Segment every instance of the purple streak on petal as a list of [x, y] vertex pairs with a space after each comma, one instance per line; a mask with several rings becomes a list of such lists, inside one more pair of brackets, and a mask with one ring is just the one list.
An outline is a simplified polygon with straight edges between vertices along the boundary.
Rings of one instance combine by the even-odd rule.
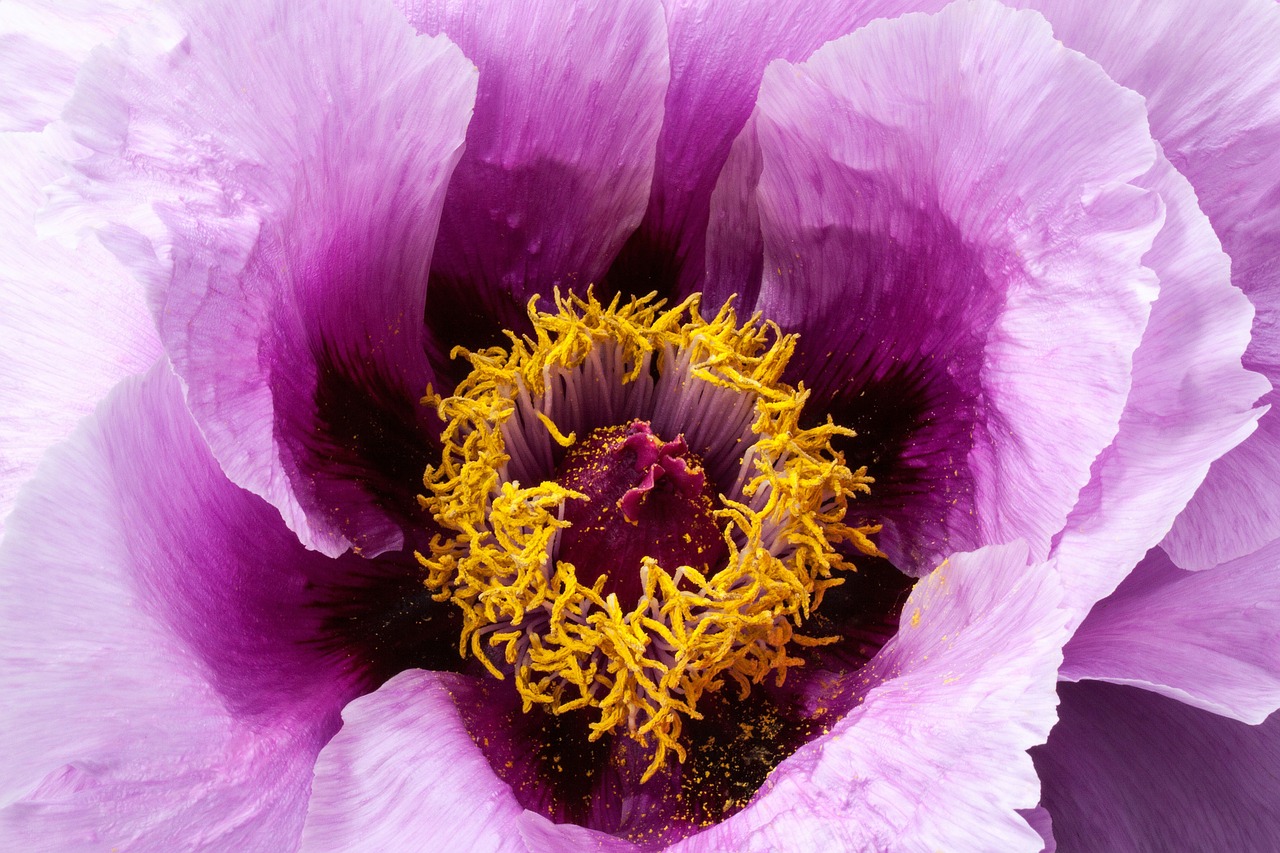
[[1185, 703], [1252, 724], [1260, 723], [1280, 706], [1280, 545], [1277, 541], [1245, 557], [1210, 570], [1189, 573], [1174, 566], [1161, 548], [1153, 549], [1112, 595], [1095, 605], [1066, 648], [1062, 678], [1074, 681], [1093, 679], [1142, 687]]
[[1096, 682], [1061, 683], [1060, 720], [1045, 746], [1032, 751], [1043, 785], [1043, 804], [1052, 816], [1054, 834], [1062, 851], [1235, 851], [1257, 853], [1274, 850], [1280, 827], [1280, 718], [1254, 728], [1139, 689]]
[[[1224, 0], [1207, 8], [1195, 0], [1154, 0], [1099, 6], [1086, 0], [1037, 0], [1032, 4], [1049, 18], [1059, 39], [1100, 63], [1112, 78], [1146, 97], [1152, 132], [1177, 170], [1187, 177], [1231, 260], [1232, 280], [1253, 302], [1258, 311], [1244, 364], [1280, 385], [1280, 53], [1280, 7], [1272, 0]], [[1280, 491], [1273, 487], [1280, 470], [1275, 460], [1280, 440], [1280, 409], [1265, 415], [1256, 434], [1215, 466], [1163, 545], [1176, 563], [1190, 569], [1206, 568], [1246, 554], [1280, 536]], [[1264, 402], [1280, 401], [1274, 391]]]
[[535, 294], [549, 295], [555, 287], [583, 290], [602, 276], [609, 262], [642, 217], [654, 168], [654, 153], [669, 76], [665, 28], [658, 4], [644, 0], [583, 0], [565, 3], [451, 2], [400, 0], [420, 32], [447, 34], [480, 69], [475, 116], [467, 132], [466, 151], [449, 187], [431, 272], [427, 316], [434, 361], [445, 363], [454, 344], [475, 348], [505, 341], [500, 330], [527, 326], [526, 303]]
[[1130, 383], [1131, 361], [1155, 293], [1152, 276], [1140, 263], [1161, 222], [1158, 196], [1129, 184], [1149, 169], [1155, 156], [1139, 98], [1115, 85], [1093, 64], [1054, 41], [1043, 18], [990, 4], [955, 5], [935, 18], [915, 16], [874, 24], [822, 49], [800, 67], [776, 62], [764, 76], [755, 127], [764, 160], [756, 193], [766, 255], [760, 308], [802, 338], [793, 374], [864, 435], [859, 451], [880, 462], [871, 501], [856, 511], [876, 511], [887, 524], [887, 551], [899, 566], [919, 574], [950, 547], [1025, 537], [1042, 558], [1089, 475], [1089, 464], [1114, 435]]
[[[741, 2], [737, 0], [672, 0], [666, 3], [671, 72], [652, 191], [642, 225], [626, 245], [608, 277], [616, 287], [640, 294], [655, 289], [686, 294], [700, 289], [704, 273], [703, 252], [709, 220], [709, 204], [719, 172], [729, 156], [732, 144], [751, 112], [764, 69], [772, 59], [803, 60], [824, 43], [881, 16], [895, 16], [908, 9], [941, 8], [946, 1], [877, 0], [855, 3], [836, 3], [794, 0], [775, 2]], [[738, 287], [751, 287], [745, 280]]]
[[1205, 216], [1199, 210], [1190, 186], [1162, 156], [1153, 170], [1136, 183], [1159, 192], [1166, 205], [1165, 224], [1143, 261], [1160, 278], [1160, 293], [1133, 365], [1133, 386], [1114, 443], [1094, 461], [1092, 475], [1057, 542], [1055, 552], [1063, 569], [1068, 598], [1081, 618], [1096, 601], [1109, 593], [1152, 546], [1159, 542], [1200, 483], [1213, 460], [1236, 445], [1253, 430], [1258, 414], [1251, 405], [1269, 387], [1264, 378], [1241, 367], [1240, 356], [1248, 342], [1252, 311], [1247, 299], [1229, 281], [1229, 264]]
[[19, 486], [30, 478], [45, 450], [68, 437], [77, 423], [125, 376], [146, 371], [161, 355], [160, 343], [140, 286], [92, 236], [75, 245], [37, 237], [33, 216], [45, 199], [42, 187], [62, 173], [59, 157], [67, 153], [46, 134], [0, 133], [0, 243], [0, 413], [0, 532]]
[[374, 692], [351, 703], [343, 712], [343, 728], [322, 751], [315, 768], [315, 781], [303, 836], [303, 851], [471, 850], [479, 851], [525, 851], [517, 827], [523, 811], [508, 786], [497, 777], [462, 722], [455, 702], [469, 700], [477, 682], [464, 676], [413, 670], [402, 673]]
[[[52, 452], [19, 501], [0, 551], [0, 645], [4, 650], [0, 689], [11, 699], [0, 705], [0, 802], [11, 805], [0, 820], [16, 849], [106, 847], [164, 851], [197, 847], [273, 851], [293, 849], [301, 829], [315, 755], [339, 725], [338, 712], [356, 689], [341, 660], [314, 647], [322, 615], [312, 604], [312, 579], [333, 571], [335, 562], [301, 546], [270, 505], [226, 481], [182, 402], [177, 380], [161, 365], [143, 379], [127, 381], [67, 443]], [[347, 555], [348, 566], [365, 562]]]
[[1066, 634], [1059, 581], [1050, 564], [1027, 565], [1027, 545], [1018, 543], [955, 556], [917, 584], [904, 610], [904, 627], [860, 675], [867, 687], [865, 699], [823, 738], [805, 747], [779, 766], [751, 805], [728, 820], [671, 848], [678, 851], [855, 849], [952, 849], [1041, 851], [1043, 840], [1017, 811], [1035, 807], [1040, 789], [1026, 749], [1044, 740], [1056, 718], [1054, 684]]
[[[95, 153], [78, 165], [82, 179], [70, 189], [99, 205], [106, 241], [149, 279], [162, 337], [198, 422], [229, 478], [271, 501], [306, 544], [334, 555], [355, 543], [371, 554], [399, 546], [408, 491], [395, 481], [419, 463], [396, 464], [431, 437], [419, 399], [429, 379], [422, 325], [428, 269], [445, 186], [459, 153], [473, 100], [477, 72], [446, 39], [418, 37], [396, 9], [378, 0], [355, 2], [216, 4], [146, 38], [141, 35], [97, 55], [67, 113], [80, 141]], [[152, 203], [163, 228], [137, 208], [138, 197]]]

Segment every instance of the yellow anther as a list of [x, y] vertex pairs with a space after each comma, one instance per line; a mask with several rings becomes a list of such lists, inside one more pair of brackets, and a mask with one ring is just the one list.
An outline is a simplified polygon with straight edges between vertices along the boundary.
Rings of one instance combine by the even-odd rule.
[[[532, 334], [511, 339], [511, 347], [459, 352], [473, 369], [448, 398], [428, 392], [425, 399], [445, 422], [441, 463], [425, 471], [423, 506], [453, 536], [433, 538], [428, 554], [418, 554], [436, 599], [453, 601], [464, 613], [460, 652], [476, 655], [496, 678], [510, 671], [526, 711], [537, 705], [556, 713], [589, 707], [599, 711], [590, 738], [623, 731], [654, 750], [646, 781], [673, 755], [683, 761], [683, 719], [699, 718], [698, 699], [731, 680], [743, 697], [772, 672], [779, 684], [801, 659], [787, 654], [788, 643], [811, 647], [831, 640], [796, 632], [828, 588], [843, 582], [832, 571], [851, 568], [834, 547], [844, 541], [865, 554], [880, 555], [870, 538], [879, 527], [844, 523], [849, 500], [872, 484], [864, 468], [851, 470], [830, 442], [853, 432], [829, 422], [804, 429], [799, 420], [809, 392], [780, 382], [797, 340], [756, 316], [740, 326], [730, 304], [704, 320], [697, 295], [670, 309], [650, 297], [608, 303], [555, 293], [555, 313], [538, 312], [536, 297], [529, 305]], [[606, 592], [604, 574], [589, 587], [579, 583], [574, 565], [555, 558], [565, 501], [587, 498], [555, 483], [544, 469], [541, 482], [522, 484], [510, 469], [534, 470], [519, 454], [552, 453], [546, 437], [562, 448], [576, 441], [576, 432], [563, 433], [549, 412], [582, 370], [606, 371], [623, 387], [647, 378], [655, 365], [677, 392], [748, 400], [740, 478], [715, 511], [728, 553], [724, 566], [704, 575], [690, 566], [661, 566], [649, 556], [641, 567], [642, 594], [629, 608]], [[644, 411], [617, 411], [618, 424]], [[536, 420], [547, 435], [529, 436]]]

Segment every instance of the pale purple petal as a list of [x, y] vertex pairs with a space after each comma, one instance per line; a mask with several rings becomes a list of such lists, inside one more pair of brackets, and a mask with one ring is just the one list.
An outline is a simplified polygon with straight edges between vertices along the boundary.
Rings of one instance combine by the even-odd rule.
[[[341, 659], [320, 649], [322, 610], [315, 606], [312, 582], [336, 562], [303, 548], [266, 502], [230, 484], [212, 459], [181, 399], [177, 381], [163, 364], [141, 379], [127, 380], [65, 444], [50, 452], [10, 519], [0, 558], [0, 693], [19, 700], [0, 703], [0, 834], [10, 840], [5, 849], [124, 849], [162, 852], [183, 849], [292, 850], [301, 831], [315, 755], [339, 725], [338, 712], [356, 688]], [[365, 561], [348, 555], [346, 569]]]
[[1280, 706], [1280, 545], [1277, 541], [1246, 557], [1209, 570], [1190, 572], [1175, 567], [1161, 548], [1153, 549], [1112, 595], [1095, 605], [1066, 649], [1062, 677], [1074, 681], [1092, 679], [1138, 686], [1206, 710], [1257, 725]]
[[863, 434], [845, 450], [854, 464], [868, 464], [878, 483], [857, 510], [886, 523], [880, 546], [901, 566], [919, 574], [950, 549], [1025, 537], [1042, 558], [1089, 477], [1090, 462], [1113, 439], [1130, 386], [1131, 362], [1156, 292], [1153, 275], [1140, 264], [1161, 224], [1159, 195], [1133, 184], [1156, 160], [1140, 98], [1110, 82], [1097, 66], [1054, 41], [1045, 19], [990, 3], [957, 4], [939, 15], [879, 21], [822, 49], [803, 65], [774, 64], [765, 75], [753, 128], [763, 156], [756, 196], [765, 252], [760, 307], [786, 329], [802, 333], [794, 372], [836, 416]]
[[[665, 2], [671, 63], [671, 84], [667, 91], [653, 189], [642, 224], [610, 272], [610, 280], [637, 292], [673, 287], [685, 294], [702, 288], [703, 254], [711, 194], [734, 139], [751, 112], [766, 64], [775, 59], [802, 61], [824, 43], [852, 31], [876, 18], [896, 16], [909, 9], [941, 9], [946, 0], [874, 0], [870, 2], [836, 3], [807, 0], [779, 0], [775, 2], [741, 2], [737, 0], [669, 0]], [[712, 300], [718, 308], [724, 297]]]
[[1252, 727], [1136, 688], [1093, 682], [1060, 685], [1060, 720], [1045, 746], [1032, 752], [1043, 783], [1043, 803], [1050, 813], [1059, 850], [1068, 851], [1235, 851], [1242, 853], [1273, 852], [1280, 830], [1280, 718]]
[[777, 768], [751, 805], [721, 824], [672, 847], [681, 851], [891, 849], [906, 844], [912, 849], [1042, 850], [1042, 838], [1017, 811], [1035, 808], [1040, 788], [1026, 749], [1043, 741], [1055, 720], [1055, 678], [1066, 636], [1058, 576], [1048, 564], [1027, 565], [1027, 545], [1018, 543], [955, 556], [917, 585], [904, 609], [904, 626], [859, 677], [870, 687], [863, 702], [835, 726], [830, 735], [804, 747]]
[[147, 5], [138, 0], [6, 0], [0, 7], [0, 81], [0, 131], [35, 131], [55, 120], [73, 91], [77, 71], [94, 47], [105, 42], [147, 10]]
[[[1112, 78], [1145, 96], [1153, 133], [1172, 163], [1190, 182], [1232, 262], [1232, 280], [1253, 302], [1258, 312], [1244, 365], [1280, 382], [1280, 187], [1280, 8], [1273, 0], [1221, 0], [1208, 6], [1196, 0], [1140, 0], [1102, 5], [1086, 0], [1033, 0], [1032, 4], [1049, 18], [1059, 39], [1100, 63]], [[1247, 553], [1280, 536], [1280, 491], [1273, 487], [1280, 470], [1276, 454], [1280, 439], [1280, 409], [1265, 416], [1256, 435], [1215, 466], [1164, 544], [1174, 561], [1187, 568], [1206, 568]]]
[[1161, 290], [1133, 365], [1133, 387], [1114, 443], [1094, 462], [1093, 473], [1056, 544], [1055, 553], [1063, 568], [1067, 598], [1083, 616], [1095, 601], [1110, 593], [1151, 547], [1159, 542], [1200, 483], [1211, 462], [1235, 446], [1253, 430], [1259, 411], [1251, 409], [1254, 401], [1269, 389], [1265, 378], [1241, 368], [1240, 356], [1248, 342], [1252, 311], [1247, 299], [1229, 281], [1229, 263], [1187, 183], [1162, 156], [1154, 169], [1136, 183], [1159, 192], [1166, 205], [1165, 224], [1143, 262], [1159, 275]]
[[[67, 122], [93, 154], [78, 164], [82, 179], [70, 188], [91, 202], [86, 215], [66, 201], [62, 219], [105, 220], [104, 241], [148, 278], [161, 334], [200, 426], [229, 478], [272, 502], [305, 544], [335, 555], [354, 542], [371, 554], [401, 544], [398, 514], [409, 511], [431, 432], [418, 402], [430, 378], [423, 346], [427, 272], [444, 194], [470, 115], [477, 72], [448, 40], [418, 36], [395, 8], [381, 0], [295, 4], [279, 1], [256, 5], [210, 4], [95, 55], [69, 108]], [[147, 199], [164, 227], [146, 219]]]
[[422, 32], [448, 35], [480, 69], [475, 115], [467, 132], [466, 152], [450, 182], [431, 270], [427, 318], [434, 356], [446, 359], [455, 343], [473, 347], [505, 342], [500, 330], [524, 328], [528, 301], [535, 294], [550, 295], [554, 288], [584, 290], [601, 276], [644, 212], [654, 168], [654, 154], [669, 75], [665, 32], [660, 5], [650, 0], [578, 0], [562, 3], [513, 3], [500, 0], [460, 3], [437, 0], [400, 0], [409, 17]]
[[451, 695], [456, 691], [468, 692], [470, 679], [457, 675], [410, 670], [398, 675], [375, 692], [352, 702], [343, 712], [343, 728], [323, 750], [315, 766], [315, 781], [301, 846], [304, 851], [366, 851], [424, 850], [524, 851], [516, 826], [523, 811], [507, 785], [499, 780], [463, 724]]
[[38, 238], [33, 218], [46, 199], [42, 187], [62, 174], [58, 148], [47, 134], [5, 133], [0, 136], [0, 249], [0, 413], [0, 532], [20, 485], [29, 479], [45, 450], [69, 436], [75, 425], [125, 376], [146, 371], [162, 354], [159, 341], [141, 286], [91, 237], [71, 246], [52, 238]]

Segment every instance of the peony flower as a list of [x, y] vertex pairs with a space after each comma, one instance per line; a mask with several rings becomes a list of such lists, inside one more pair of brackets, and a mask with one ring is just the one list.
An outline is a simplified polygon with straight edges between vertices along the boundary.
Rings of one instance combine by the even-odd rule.
[[244, 850], [1265, 849], [1280, 828], [1275, 807], [1276, 543], [1280, 538], [1272, 394], [1280, 123], [1280, 7], [1269, 0], [1193, 3], [848, 3], [476, 3], [268, 2], [165, 7], [5, 5], [3, 310], [4, 480], [1, 835], [12, 849]]

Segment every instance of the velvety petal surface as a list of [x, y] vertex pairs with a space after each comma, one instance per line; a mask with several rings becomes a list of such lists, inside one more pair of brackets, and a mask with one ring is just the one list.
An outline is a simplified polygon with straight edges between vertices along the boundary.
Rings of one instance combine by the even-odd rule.
[[[5, 849], [122, 849], [162, 852], [198, 848], [275, 851], [294, 850], [302, 826], [315, 756], [339, 725], [338, 712], [355, 691], [341, 659], [320, 649], [322, 610], [315, 606], [313, 582], [333, 571], [336, 562], [303, 548], [267, 503], [227, 482], [183, 404], [177, 381], [163, 364], [144, 378], [126, 381], [66, 443], [50, 452], [11, 517], [0, 553], [0, 690], [8, 698], [0, 708], [0, 835]], [[365, 561], [350, 555], [341, 561], [347, 570]]]
[[[1280, 7], [1272, 0], [1224, 0], [1208, 5], [1190, 0], [1145, 0], [1101, 5], [1083, 0], [1032, 0], [1054, 25], [1055, 36], [1099, 62], [1113, 79], [1145, 96], [1153, 134], [1177, 169], [1188, 178], [1232, 262], [1232, 279], [1256, 305], [1257, 315], [1245, 365], [1280, 381], [1280, 52]], [[1215, 466], [1164, 544], [1174, 561], [1187, 568], [1206, 568], [1246, 554], [1280, 536], [1280, 490], [1273, 488], [1280, 471], [1280, 411], [1262, 419], [1257, 433]]]
[[1248, 342], [1253, 312], [1245, 296], [1229, 282], [1229, 264], [1189, 185], [1162, 156], [1153, 170], [1136, 183], [1158, 192], [1167, 206], [1164, 226], [1143, 261], [1159, 276], [1160, 292], [1133, 364], [1133, 384], [1115, 440], [1094, 462], [1093, 473], [1055, 546], [1069, 600], [1081, 618], [1097, 600], [1110, 593], [1151, 547], [1160, 541], [1201, 482], [1211, 463], [1251, 433], [1261, 411], [1252, 409], [1253, 402], [1270, 388], [1264, 378], [1241, 367], [1241, 356]]
[[528, 299], [535, 294], [550, 295], [555, 287], [583, 290], [597, 281], [643, 214], [654, 168], [654, 153], [669, 76], [665, 28], [660, 5], [654, 0], [579, 0], [550, 3], [512, 3], [501, 0], [461, 3], [438, 0], [401, 0], [401, 5], [421, 32], [448, 35], [480, 69], [475, 115], [467, 131], [466, 152], [450, 183], [432, 264], [427, 315], [433, 357], [443, 363], [455, 344], [472, 348], [507, 342], [500, 330], [526, 327]]
[[469, 677], [411, 669], [397, 676], [376, 691], [351, 703], [343, 712], [343, 728], [324, 749], [315, 767], [315, 781], [301, 847], [307, 851], [468, 850], [524, 852], [517, 823], [524, 810], [516, 802], [509, 787], [498, 779], [463, 724], [451, 694], [472, 690]]
[[726, 821], [673, 847], [685, 851], [754, 850], [868, 850], [891, 849], [1042, 850], [1042, 838], [1017, 811], [1035, 808], [1040, 788], [1026, 749], [1044, 740], [1055, 720], [1054, 682], [1066, 633], [1057, 576], [1049, 564], [1027, 564], [1028, 548], [1022, 542], [955, 556], [917, 584], [905, 606], [901, 630], [859, 676], [867, 687], [864, 700], [824, 737], [804, 747], [775, 770], [750, 806]]
[[[826, 42], [852, 31], [875, 18], [895, 16], [905, 11], [942, 8], [946, 0], [834, 3], [806, 0], [771, 2], [733, 0], [670, 0], [665, 4], [671, 64], [671, 85], [666, 91], [665, 112], [658, 144], [656, 173], [643, 223], [629, 241], [610, 274], [610, 280], [637, 293], [674, 288], [683, 295], [702, 288], [703, 256], [712, 190], [734, 140], [752, 110], [765, 67], [773, 59], [801, 61]], [[745, 278], [735, 287], [751, 289], [755, 283]], [[711, 301], [718, 308], [726, 294], [716, 293]]]
[[1235, 851], [1257, 853], [1274, 850], [1280, 828], [1280, 720], [1273, 719], [1255, 728], [1137, 688], [1094, 682], [1060, 684], [1060, 720], [1045, 746], [1032, 751], [1043, 785], [1043, 803], [1052, 816], [1053, 831], [1060, 851], [1124, 850], [1145, 853], [1168, 851]]
[[427, 274], [446, 185], [462, 145], [477, 82], [475, 69], [447, 39], [418, 36], [395, 8], [381, 0], [208, 4], [94, 55], [65, 119], [77, 139], [91, 150], [59, 213], [62, 222], [99, 225], [106, 244], [148, 280], [163, 340], [202, 431], [230, 479], [271, 501], [306, 545], [337, 555], [353, 543], [372, 554], [401, 544], [400, 514], [411, 510], [431, 433], [419, 400], [430, 378], [422, 336]]
[[1160, 548], [1153, 549], [1112, 595], [1096, 604], [1066, 649], [1062, 677], [1073, 681], [1092, 679], [1139, 686], [1194, 706], [1257, 725], [1280, 706], [1280, 542], [1271, 544], [1250, 555], [1209, 570], [1191, 572], [1177, 568]]
[[0, 248], [0, 413], [0, 532], [19, 487], [31, 477], [44, 451], [66, 437], [122, 377], [147, 370], [161, 354], [159, 339], [141, 287], [117, 261], [90, 236], [75, 246], [37, 236], [34, 214], [45, 202], [43, 187], [63, 173], [59, 155], [67, 153], [46, 134], [0, 133]]
[[[1117, 86], [1094, 64], [1055, 41], [1044, 18], [991, 3], [955, 4], [936, 16], [916, 15], [874, 23], [823, 48], [801, 66], [777, 62], [766, 72], [752, 128], [741, 137], [735, 176], [758, 174], [754, 195], [762, 240], [764, 278], [758, 306], [787, 330], [802, 334], [792, 376], [814, 389], [815, 403], [861, 434], [844, 449], [851, 462], [868, 465], [877, 485], [857, 510], [886, 523], [879, 544], [899, 566], [919, 575], [949, 550], [1024, 536], [1042, 558], [1089, 477], [1091, 460], [1112, 441], [1129, 390], [1132, 360], [1156, 293], [1155, 276], [1141, 265], [1164, 214], [1159, 196], [1135, 184], [1157, 157], [1139, 97]], [[753, 217], [744, 189], [721, 186], [717, 191], [731, 206], [710, 234], [717, 238]], [[759, 143], [759, 165], [753, 168], [749, 132]]]

